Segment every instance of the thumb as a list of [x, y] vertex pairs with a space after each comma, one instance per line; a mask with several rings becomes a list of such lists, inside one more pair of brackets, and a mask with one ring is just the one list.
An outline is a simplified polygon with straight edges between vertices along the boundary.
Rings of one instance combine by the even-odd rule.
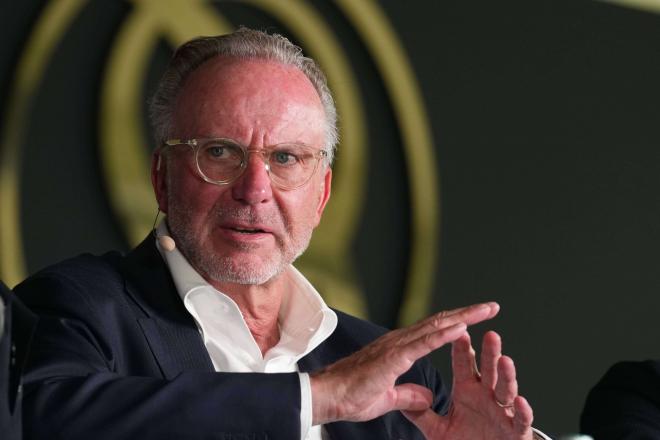
[[427, 409], [432, 405], [433, 399], [433, 394], [427, 387], [412, 383], [407, 383], [398, 385], [393, 388], [394, 398], [392, 409], [418, 411]]

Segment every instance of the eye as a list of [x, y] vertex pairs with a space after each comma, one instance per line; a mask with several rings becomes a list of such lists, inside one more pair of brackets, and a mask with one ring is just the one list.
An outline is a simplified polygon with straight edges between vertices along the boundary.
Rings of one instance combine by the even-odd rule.
[[210, 145], [206, 150], [209, 155], [210, 156], [214, 158], [221, 158], [224, 156], [226, 156], [225, 147], [220, 145]]
[[240, 147], [228, 143], [218, 142], [213, 142], [203, 146], [202, 153], [203, 160], [214, 162], [223, 161], [232, 161], [241, 160], [241, 152]]
[[274, 151], [272, 157], [277, 165], [292, 165], [298, 162], [298, 157], [292, 153], [285, 151]]

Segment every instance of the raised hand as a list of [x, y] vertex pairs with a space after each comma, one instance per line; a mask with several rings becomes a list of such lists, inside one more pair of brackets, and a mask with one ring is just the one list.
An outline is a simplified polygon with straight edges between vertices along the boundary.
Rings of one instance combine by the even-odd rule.
[[440, 416], [428, 408], [423, 410], [408, 410], [403, 412], [424, 434], [428, 440], [451, 440], [455, 439], [486, 440], [531, 440], [533, 436], [532, 428], [533, 412], [527, 401], [518, 394], [515, 366], [511, 358], [501, 355], [501, 339], [496, 332], [485, 333], [480, 360], [481, 374], [477, 370], [475, 354], [467, 332], [454, 341], [452, 351], [452, 362], [454, 377], [451, 406], [447, 416]]
[[431, 404], [433, 397], [427, 388], [414, 384], [405, 384], [395, 385], [396, 379], [410, 368], [415, 361], [447, 343], [454, 341], [465, 334], [467, 326], [492, 318], [499, 312], [499, 306], [495, 303], [486, 303], [436, 314], [409, 327], [391, 331], [352, 355], [337, 362], [310, 376], [312, 392], [313, 424], [327, 423], [338, 420], [355, 421], [363, 421], [372, 419], [392, 410], [422, 410], [428, 408]]

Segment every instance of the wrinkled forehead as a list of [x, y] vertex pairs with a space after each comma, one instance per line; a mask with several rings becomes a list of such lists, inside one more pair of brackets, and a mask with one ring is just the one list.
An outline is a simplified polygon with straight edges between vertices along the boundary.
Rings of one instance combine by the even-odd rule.
[[218, 117], [248, 117], [266, 120], [270, 118], [304, 120], [306, 124], [315, 124], [324, 118], [323, 107], [319, 96], [309, 79], [296, 67], [269, 60], [255, 59], [241, 59], [229, 57], [216, 57], [207, 61], [190, 74], [179, 93], [175, 110], [175, 121], [214, 115]]

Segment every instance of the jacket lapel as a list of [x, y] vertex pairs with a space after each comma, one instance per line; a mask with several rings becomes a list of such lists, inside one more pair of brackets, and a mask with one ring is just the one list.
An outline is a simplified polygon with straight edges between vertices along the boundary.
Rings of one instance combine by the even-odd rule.
[[138, 321], [164, 376], [170, 379], [185, 371], [214, 371], [212, 363], [194, 320], [185, 308], [165, 263], [156, 248], [153, 236], [150, 234], [138, 247], [128, 254], [121, 264], [121, 269], [125, 277], [125, 287], [130, 297], [146, 316], [139, 318]]

